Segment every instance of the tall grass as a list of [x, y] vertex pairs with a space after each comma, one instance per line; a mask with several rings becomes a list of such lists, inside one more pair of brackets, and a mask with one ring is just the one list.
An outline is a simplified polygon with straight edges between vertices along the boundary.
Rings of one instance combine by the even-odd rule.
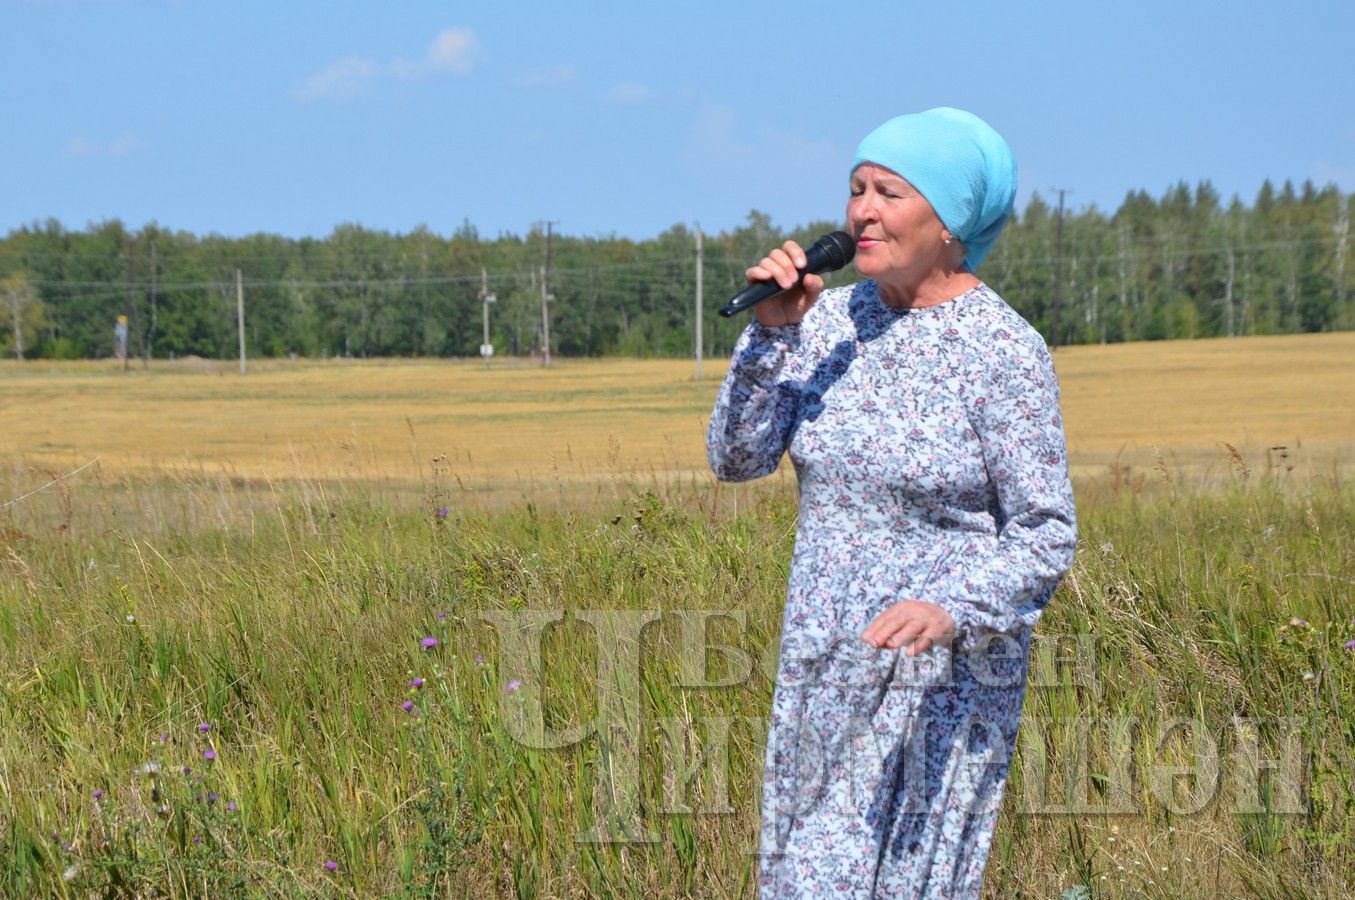
[[[785, 482], [751, 488], [630, 486], [582, 503], [537, 500], [481, 509], [434, 480], [420, 496], [387, 497], [307, 482], [216, 489], [208, 482], [136, 482], [114, 492], [76, 486], [25, 513], [13, 506], [0, 521], [0, 895], [555, 896], [752, 896], [764, 725], [796, 512]], [[1355, 490], [1339, 482], [1288, 484], [1281, 473], [1249, 473], [1208, 494], [1185, 489], [1164, 466], [1151, 494], [1128, 482], [1104, 486], [1082, 510], [1078, 561], [1040, 624], [1020, 745], [989, 866], [990, 896], [1347, 895], [1355, 886], [1352, 805], [1355, 603]], [[535, 611], [564, 613], [545, 633], [535, 668], [510, 651], [494, 621]], [[543, 735], [589, 720], [618, 697], [613, 729], [545, 750], [520, 739], [537, 705]], [[653, 614], [636, 647], [598, 642], [596, 610]], [[633, 787], [638, 805], [631, 825], [655, 841], [580, 841], [624, 806]], [[695, 687], [687, 610], [728, 611], [707, 621], [696, 676], [728, 686]], [[1253, 731], [1260, 757], [1285, 761], [1254, 779], [1238, 775]], [[1216, 743], [1221, 787], [1207, 792], [1209, 752], [1198, 736]], [[636, 658], [638, 683], [609, 660]], [[1193, 770], [1187, 777], [1158, 779], [1171, 765]]]

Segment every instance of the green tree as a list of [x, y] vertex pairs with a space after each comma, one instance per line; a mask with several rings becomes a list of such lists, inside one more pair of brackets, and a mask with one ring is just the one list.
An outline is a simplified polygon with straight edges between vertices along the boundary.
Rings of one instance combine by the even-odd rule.
[[23, 359], [26, 353], [38, 356], [36, 344], [45, 321], [45, 307], [38, 294], [30, 285], [26, 273], [14, 272], [0, 280], [0, 299], [8, 324], [0, 338], [0, 354], [13, 356], [17, 359]]

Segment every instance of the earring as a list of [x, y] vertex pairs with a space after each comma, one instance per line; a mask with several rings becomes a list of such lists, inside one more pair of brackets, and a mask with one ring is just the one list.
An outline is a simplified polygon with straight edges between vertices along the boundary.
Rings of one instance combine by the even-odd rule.
[[947, 237], [943, 240], [944, 245], [948, 246], [952, 244], [952, 237]]

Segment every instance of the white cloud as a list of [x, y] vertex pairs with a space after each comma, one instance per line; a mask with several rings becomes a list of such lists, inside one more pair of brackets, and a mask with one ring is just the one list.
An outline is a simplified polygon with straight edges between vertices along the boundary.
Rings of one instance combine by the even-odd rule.
[[347, 100], [366, 94], [370, 80], [378, 74], [379, 68], [376, 62], [358, 57], [346, 57], [330, 65], [311, 76], [293, 91], [295, 98], [302, 100]]
[[67, 144], [65, 155], [74, 158], [104, 158], [121, 159], [146, 149], [150, 145], [137, 135], [129, 132], [107, 141], [93, 140], [82, 136], [74, 138]]
[[475, 33], [469, 29], [444, 29], [436, 35], [423, 58], [413, 60], [396, 58], [384, 64], [374, 60], [352, 56], [343, 58], [312, 75], [292, 92], [297, 100], [348, 100], [368, 93], [372, 81], [384, 74], [402, 80], [418, 80], [431, 75], [442, 74], [464, 75], [471, 71], [480, 56]]
[[134, 134], [128, 133], [114, 139], [110, 144], [108, 150], [109, 155], [118, 158], [124, 157], [148, 148], [149, 144]]
[[478, 50], [474, 33], [469, 29], [448, 29], [439, 33], [432, 43], [428, 53], [428, 62], [435, 71], [449, 71], [458, 74], [464, 74], [470, 71], [478, 54]]
[[616, 85], [610, 90], [608, 95], [611, 100], [620, 103], [639, 103], [650, 99], [650, 90], [643, 85], [632, 83], [622, 83]]
[[388, 67], [389, 73], [394, 77], [409, 80], [417, 80], [433, 74], [444, 73], [463, 75], [471, 71], [480, 54], [474, 33], [469, 29], [445, 29], [436, 36], [422, 59], [412, 60], [400, 58], [391, 61]]
[[69, 157], [89, 157], [98, 155], [98, 149], [94, 142], [84, 137], [78, 137], [71, 140], [66, 147], [65, 155]]
[[533, 87], [554, 86], [573, 82], [577, 76], [576, 70], [569, 66], [558, 66], [553, 68], [532, 70], [521, 73], [517, 78], [517, 82], [520, 86]]

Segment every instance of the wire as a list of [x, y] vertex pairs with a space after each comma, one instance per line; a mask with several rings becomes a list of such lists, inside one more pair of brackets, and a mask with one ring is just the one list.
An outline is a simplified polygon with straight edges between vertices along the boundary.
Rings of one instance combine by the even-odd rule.
[[[1191, 247], [1160, 247], [1135, 252], [1132, 244], [1114, 252], [1092, 255], [1078, 254], [1074, 243], [1064, 257], [1068, 262], [1081, 266], [1104, 262], [1155, 263], [1165, 250], [1170, 261], [1206, 256], [1226, 256], [1229, 252], [1244, 259], [1259, 252], [1294, 251], [1307, 246], [1335, 243], [1297, 240], [1247, 244]], [[360, 278], [315, 280], [307, 279], [243, 279], [243, 286], [252, 290], [279, 289], [375, 289], [449, 285], [480, 285], [480, 274], [418, 277]], [[206, 290], [230, 291], [236, 285], [234, 281], [207, 280], [194, 282], [108, 281], [82, 281], [55, 279], [29, 280], [29, 286], [61, 292], [64, 299], [91, 298], [122, 293], [129, 289], [144, 292], [153, 289], [159, 294]], [[596, 282], [600, 274], [617, 283], [653, 287], [653, 272], [669, 267], [694, 270], [694, 259], [686, 255], [623, 263], [613, 263], [554, 269], [549, 274], [552, 282]], [[1005, 256], [1001, 246], [988, 262], [990, 269], [1000, 269], [1007, 274], [1030, 267], [1051, 265], [1055, 260], [1054, 256]], [[740, 277], [748, 261], [728, 256], [713, 256], [705, 255], [706, 268], [717, 278], [721, 268]], [[489, 275], [490, 284], [515, 286], [536, 281], [532, 270], [497, 270]], [[74, 294], [67, 291], [75, 288], [86, 289]], [[626, 279], [633, 272], [637, 277]]]
[[23, 495], [10, 500], [0, 505], [0, 509], [5, 509], [41, 492], [65, 479], [74, 475], [98, 461], [101, 457], [95, 457], [77, 468], [55, 478], [43, 486], [38, 488]]

